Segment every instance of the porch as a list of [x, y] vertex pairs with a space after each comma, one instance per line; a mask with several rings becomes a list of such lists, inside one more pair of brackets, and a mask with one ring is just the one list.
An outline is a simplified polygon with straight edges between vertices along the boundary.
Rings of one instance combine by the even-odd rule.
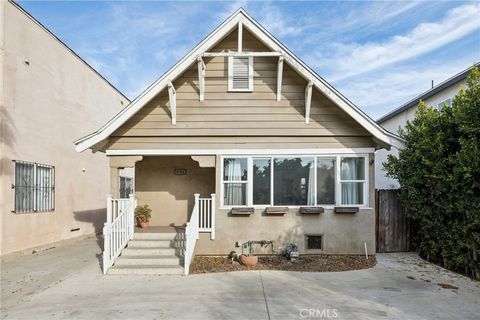
[[[104, 228], [105, 251], [103, 257], [103, 272], [111, 274], [188, 274], [188, 268], [200, 232], [209, 234], [211, 239], [215, 239], [215, 156], [213, 160], [203, 157], [197, 158], [186, 156], [128, 156], [110, 158], [111, 176], [111, 195], [107, 200], [107, 221]], [[144, 229], [135, 228], [134, 209], [139, 205], [148, 205], [152, 210], [149, 228]], [[122, 173], [128, 170], [133, 173], [130, 190], [126, 190], [125, 185], [122, 185]], [[121, 194], [130, 193], [129, 198], [120, 198]]]

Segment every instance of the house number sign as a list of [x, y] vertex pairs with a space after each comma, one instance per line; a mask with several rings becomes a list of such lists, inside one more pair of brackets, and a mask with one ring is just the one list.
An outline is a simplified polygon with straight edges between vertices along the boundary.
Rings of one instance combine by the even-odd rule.
[[177, 175], [185, 175], [187, 174], [187, 170], [185, 169], [174, 169], [174, 174]]

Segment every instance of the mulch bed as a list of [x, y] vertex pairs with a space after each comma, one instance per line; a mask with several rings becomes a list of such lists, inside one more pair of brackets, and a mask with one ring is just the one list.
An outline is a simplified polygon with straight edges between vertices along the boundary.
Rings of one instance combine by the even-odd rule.
[[376, 263], [375, 256], [369, 256], [368, 260], [363, 256], [337, 255], [301, 255], [298, 262], [290, 262], [285, 256], [273, 255], [271, 256], [259, 256], [259, 261], [257, 265], [252, 267], [246, 267], [226, 257], [196, 256], [190, 267], [190, 273], [194, 274], [205, 273], [253, 270], [280, 270], [289, 271], [312, 272], [325, 272], [346, 271], [364, 269], [373, 267]]

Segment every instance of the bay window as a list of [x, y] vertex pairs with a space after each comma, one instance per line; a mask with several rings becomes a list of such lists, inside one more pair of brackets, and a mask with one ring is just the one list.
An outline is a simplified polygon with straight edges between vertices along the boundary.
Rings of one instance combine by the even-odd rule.
[[223, 157], [222, 206], [232, 207], [237, 206], [256, 206], [260, 207], [271, 206], [363, 206], [367, 205], [368, 189], [366, 155], [338, 155], [332, 156], [328, 155], [310, 156], [249, 156]]

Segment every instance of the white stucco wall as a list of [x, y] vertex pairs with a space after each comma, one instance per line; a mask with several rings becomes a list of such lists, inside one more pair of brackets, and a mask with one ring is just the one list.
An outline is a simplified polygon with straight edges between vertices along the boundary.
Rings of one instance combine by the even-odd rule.
[[[398, 156], [398, 150], [392, 148], [392, 150], [388, 151], [384, 149], [376, 151], [375, 157], [376, 161], [375, 174], [375, 185], [376, 189], [395, 189], [399, 188], [399, 183], [394, 179], [387, 177], [383, 169], [383, 164], [387, 159], [388, 155], [391, 154]], [[418, 108], [418, 104], [389, 119], [383, 122], [379, 123], [385, 129], [393, 133], [398, 134], [399, 128], [404, 128], [407, 122], [411, 120], [415, 117], [415, 113]], [[444, 101], [449, 98], [452, 98], [459, 92], [460, 88], [466, 84], [466, 80], [462, 80], [426, 99], [424, 101], [427, 106], [435, 106], [439, 103]]]
[[[100, 231], [105, 219], [106, 195], [109, 191], [109, 169], [108, 160], [103, 153], [93, 154], [89, 151], [81, 154], [75, 152], [73, 141], [97, 129], [127, 104], [128, 100], [60, 42], [22, 11], [9, 1], [0, 1], [1, 64], [2, 68], [1, 95], [1, 179], [0, 183], [1, 209], [1, 254], [44, 245], [57, 241]], [[52, 212], [13, 214], [13, 160], [20, 160], [51, 165], [55, 166], [55, 210]]]

